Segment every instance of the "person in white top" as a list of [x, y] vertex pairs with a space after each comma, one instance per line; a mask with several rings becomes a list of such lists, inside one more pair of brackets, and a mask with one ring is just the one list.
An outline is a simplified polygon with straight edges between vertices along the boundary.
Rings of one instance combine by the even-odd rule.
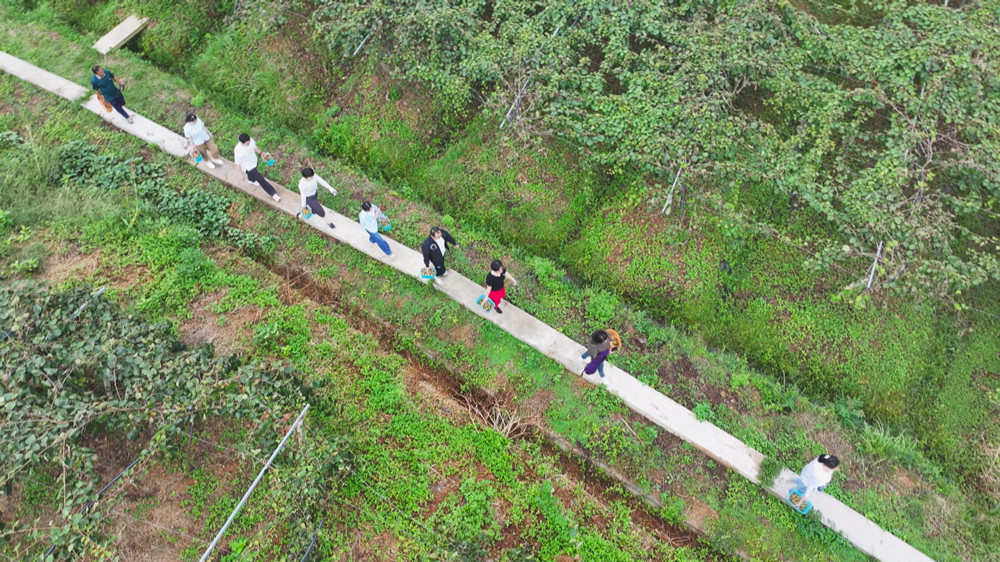
[[265, 192], [269, 194], [274, 201], [279, 202], [281, 199], [274, 188], [260, 173], [257, 169], [257, 156], [261, 151], [257, 146], [254, 140], [246, 133], [239, 134], [239, 141], [234, 150], [234, 161], [240, 170], [245, 180], [254, 185], [261, 187]]
[[828, 485], [832, 478], [834, 472], [839, 465], [839, 459], [835, 456], [827, 454], [822, 454], [813, 460], [804, 467], [797, 481], [805, 491], [800, 495], [803, 499], [817, 490], [821, 491]]
[[381, 236], [379, 232], [378, 219], [381, 212], [377, 206], [365, 200], [362, 204], [359, 214], [359, 222], [369, 235], [370, 242], [377, 244], [382, 251], [388, 256], [393, 255], [387, 242]]
[[199, 150], [205, 159], [206, 165], [209, 169], [214, 169], [217, 165], [221, 165], [225, 162], [219, 157], [219, 151], [217, 146], [212, 139], [212, 135], [207, 129], [201, 119], [194, 114], [190, 113], [186, 115], [183, 127], [184, 134], [189, 143], [189, 149], [193, 148]]
[[[315, 173], [313, 169], [306, 167], [301, 170], [301, 177], [298, 184], [301, 202], [301, 208], [303, 211], [307, 207], [315, 214], [321, 218], [325, 218], [325, 211], [322, 205], [318, 201], [318, 186], [321, 185], [334, 195], [337, 195], [337, 190], [331, 187], [328, 183]], [[335, 228], [334, 223], [328, 222], [329, 228]]]

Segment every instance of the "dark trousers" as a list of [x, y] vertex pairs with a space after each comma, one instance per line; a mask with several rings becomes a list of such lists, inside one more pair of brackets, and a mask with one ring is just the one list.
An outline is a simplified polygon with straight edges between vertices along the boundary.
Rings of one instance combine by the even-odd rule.
[[311, 210], [315, 214], [322, 218], [325, 217], [325, 211], [322, 205], [318, 201], [318, 196], [314, 195], [306, 198], [306, 204]]
[[113, 99], [106, 99], [107, 102], [120, 114], [127, 119], [129, 116], [124, 107], [126, 103], [123, 95], [120, 94], [117, 98]]
[[439, 265], [432, 262], [433, 267], [434, 266], [436, 273], [437, 276], [442, 276], [446, 272], [446, 268], [443, 264]]
[[271, 185], [260, 173], [256, 168], [255, 168], [246, 172], [248, 180], [252, 182], [258, 182], [267, 194], [272, 196], [276, 194], [276, 190]]

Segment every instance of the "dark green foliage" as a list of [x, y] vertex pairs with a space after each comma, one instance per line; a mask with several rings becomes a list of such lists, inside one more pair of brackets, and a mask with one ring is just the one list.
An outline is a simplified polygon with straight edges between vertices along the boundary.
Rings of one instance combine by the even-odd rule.
[[[0, 380], [0, 418], [6, 428], [0, 451], [3, 485], [28, 471], [44, 471], [54, 466], [75, 467], [66, 477], [73, 511], [92, 495], [96, 482], [90, 479], [95, 461], [90, 449], [79, 443], [86, 431], [100, 427], [101, 431], [136, 437], [142, 430], [155, 430], [154, 449], [170, 431], [178, 431], [199, 416], [222, 415], [259, 420], [262, 412], [271, 412], [274, 418], [302, 399], [296, 383], [286, 371], [258, 365], [235, 365], [226, 358], [215, 358], [208, 346], [191, 349], [176, 339], [165, 324], [151, 324], [84, 289], [56, 291], [35, 283], [24, 282], [0, 287], [0, 322], [4, 327], [0, 359], [8, 374]], [[74, 519], [57, 536], [57, 557], [69, 557], [83, 547], [82, 537], [69, 535], [66, 531], [77, 526], [93, 524], [94, 519]], [[49, 537], [48, 531], [31, 531], [36, 538]]]
[[199, 51], [202, 43], [210, 37], [210, 32], [224, 22], [226, 17], [232, 14], [235, 0], [128, 0], [129, 7], [137, 11], [140, 15], [151, 19], [151, 24], [130, 42], [133, 47], [152, 63], [175, 72], [184, 73], [186, 66]]
[[[441, 112], [463, 114], [474, 98], [494, 123], [514, 99], [522, 103], [511, 129], [569, 139], [592, 164], [615, 175], [641, 173], [654, 189], [635, 189], [637, 197], [664, 197], [663, 185], [683, 169], [700, 191], [711, 187], [716, 197], [700, 198], [740, 227], [783, 229], [783, 223], [747, 212], [725, 189], [755, 183], [777, 199], [793, 197], [826, 222], [809, 235], [819, 248], [808, 264], [817, 270], [871, 255], [881, 241], [885, 250], [876, 269], [878, 286], [945, 297], [1000, 277], [1000, 263], [986, 248], [997, 241], [995, 230], [962, 220], [990, 213], [999, 189], [994, 80], [975, 51], [997, 45], [988, 8], [974, 5], [960, 11], [922, 4], [875, 3], [863, 9], [892, 15], [867, 27], [827, 24], [794, 5], [763, 2], [681, 4], [596, 2], [583, 7], [557, 4], [540, 9], [530, 0], [488, 4], [475, 0], [460, 1], [428, 9], [424, 2], [408, 1], [390, 5], [322, 1], [313, 24], [334, 58], [347, 59], [374, 27], [379, 27], [366, 51], [390, 64], [397, 76], [422, 83], [435, 93]], [[533, 80], [529, 92], [520, 90], [528, 76]], [[954, 44], [970, 45], [971, 51], [954, 51]]]
[[[275, 37], [267, 30], [258, 28], [251, 21], [236, 25], [225, 34], [207, 36], [204, 48], [197, 53], [184, 69], [195, 86], [210, 94], [210, 99], [213, 103], [227, 106], [246, 116], [268, 116], [284, 127], [295, 129], [307, 128], [314, 122], [314, 115], [322, 112], [321, 95], [326, 85], [321, 82], [320, 68], [298, 61], [292, 63], [276, 59], [269, 54], [269, 46]], [[294, 41], [303, 41], [304, 37], [296, 37]]]
[[[117, 24], [101, 22], [102, 4], [99, 0], [59, 0], [50, 3], [53, 11], [59, 19], [79, 30], [102, 29], [110, 30]], [[27, 7], [27, 3], [21, 5]]]
[[228, 213], [230, 202], [226, 197], [195, 188], [179, 191], [169, 186], [166, 181], [163, 168], [140, 158], [122, 159], [106, 154], [99, 154], [93, 146], [83, 141], [72, 141], [58, 148], [64, 184], [82, 184], [104, 189], [126, 191], [133, 187], [135, 192], [157, 207], [159, 213], [170, 218], [172, 222], [192, 226], [202, 237], [229, 239], [241, 250], [250, 255], [262, 257], [267, 255], [269, 248], [273, 248], [273, 241], [268, 237], [230, 226], [231, 219]]

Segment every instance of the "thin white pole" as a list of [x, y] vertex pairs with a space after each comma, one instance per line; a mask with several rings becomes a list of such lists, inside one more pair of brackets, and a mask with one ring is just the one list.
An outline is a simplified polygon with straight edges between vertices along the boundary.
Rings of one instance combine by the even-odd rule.
[[676, 174], [669, 192], [666, 199], [664, 206], [661, 210], [661, 214], [670, 214], [670, 206], [672, 202], [672, 197], [678, 181], [684, 169], [684, 166], [680, 166]]
[[361, 49], [375, 32], [379, 28], [376, 26], [362, 41], [354, 51], [351, 56], [356, 56]]
[[291, 435], [295, 431], [309, 409], [309, 405], [307, 404], [289, 430], [285, 435], [256, 478], [233, 511], [225, 523], [206, 550], [200, 560], [200, 562], [205, 562], [208, 558], [214, 548], [221, 539], [228, 527], [233, 521], [255, 488], [262, 479], [264, 475]]
[[873, 278], [875, 273], [876, 267], [879, 260], [883, 244], [880, 240], [878, 245], [877, 252], [870, 271], [869, 277], [867, 281], [867, 285], [866, 289], [870, 289], [873, 282]]

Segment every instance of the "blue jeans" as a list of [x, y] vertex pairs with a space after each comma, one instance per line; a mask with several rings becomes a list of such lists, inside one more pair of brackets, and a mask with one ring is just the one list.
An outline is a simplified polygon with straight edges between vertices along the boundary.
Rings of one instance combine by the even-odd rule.
[[391, 251], [388, 244], [381, 236], [378, 232], [368, 232], [370, 242], [377, 244], [382, 251], [387, 255], [391, 255]]
[[[604, 365], [604, 361], [600, 362], [597, 369], [600, 377], [605, 378]], [[585, 359], [589, 358], [589, 351], [585, 351], [581, 357], [581, 359]]]

